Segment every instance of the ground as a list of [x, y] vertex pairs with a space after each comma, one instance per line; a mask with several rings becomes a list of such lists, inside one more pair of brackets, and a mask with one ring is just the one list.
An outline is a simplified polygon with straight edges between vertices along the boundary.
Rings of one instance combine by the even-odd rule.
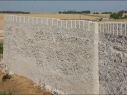
[[11, 75], [12, 77], [6, 81], [4, 82], [2, 82], [2, 78], [4, 74], [5, 76], [5, 73], [2, 73], [0, 69], [0, 92], [6, 91], [7, 93], [9, 90], [14, 94], [24, 94], [28, 95], [29, 94], [44, 95], [51, 95], [51, 93], [44, 91], [37, 87], [34, 87], [34, 82], [27, 78], [22, 76], [19, 76], [15, 74]]

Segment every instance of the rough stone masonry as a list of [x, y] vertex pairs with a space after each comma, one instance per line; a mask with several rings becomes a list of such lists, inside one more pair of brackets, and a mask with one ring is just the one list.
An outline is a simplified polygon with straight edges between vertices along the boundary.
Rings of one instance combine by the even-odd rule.
[[61, 94], [117, 94], [121, 93], [123, 94], [127, 93], [126, 85], [127, 81], [126, 77], [127, 61], [127, 51], [126, 47], [127, 47], [126, 41], [127, 37], [127, 23], [101, 23], [89, 21], [81, 20], [63, 20], [51, 18], [45, 18], [23, 17], [10, 15], [6, 15], [4, 19], [4, 62], [8, 68], [9, 71], [17, 74], [25, 76], [31, 79], [38, 85], [53, 93], [55, 92]]

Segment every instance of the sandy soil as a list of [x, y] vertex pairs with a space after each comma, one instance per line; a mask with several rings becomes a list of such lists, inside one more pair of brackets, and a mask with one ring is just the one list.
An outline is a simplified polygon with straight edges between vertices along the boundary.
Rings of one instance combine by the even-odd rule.
[[2, 33], [0, 33], [0, 37], [3, 37], [5, 35]]
[[7, 93], [9, 90], [14, 94], [24, 94], [28, 95], [29, 93], [29, 95], [33, 94], [40, 95], [51, 95], [51, 93], [41, 90], [40, 88], [34, 87], [34, 82], [27, 78], [22, 76], [19, 76], [15, 74], [11, 75], [11, 78], [4, 82], [2, 82], [2, 78], [4, 74], [5, 76], [5, 73], [2, 73], [0, 69], [0, 92], [6, 91]]

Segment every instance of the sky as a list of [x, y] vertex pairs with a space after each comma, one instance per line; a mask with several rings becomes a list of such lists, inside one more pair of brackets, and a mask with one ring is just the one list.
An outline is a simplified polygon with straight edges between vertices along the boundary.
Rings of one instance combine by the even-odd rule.
[[89, 10], [92, 12], [116, 12], [122, 10], [126, 10], [127, 12], [127, 1], [107, 1], [109, 0], [105, 1], [100, 1], [102, 0], [94, 1], [95, 0], [91, 1], [70, 1], [72, 0], [66, 1], [68, 0], [64, 1], [57, 0], [49, 1], [44, 0], [42, 1], [29, 1], [31, 0], [23, 1], [22, 0], [16, 1], [11, 1], [7, 0], [9, 1], [0, 0], [0, 11], [17, 11], [34, 12], [54, 12], [63, 11], [74, 10], [78, 11]]

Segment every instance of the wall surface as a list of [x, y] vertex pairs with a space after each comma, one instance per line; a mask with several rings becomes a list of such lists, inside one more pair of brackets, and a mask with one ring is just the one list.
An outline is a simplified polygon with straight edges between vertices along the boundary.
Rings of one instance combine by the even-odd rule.
[[99, 82], [100, 94], [127, 94], [127, 60], [127, 23], [100, 23], [99, 26], [99, 41], [98, 45], [99, 45], [98, 49], [99, 61]]
[[122, 23], [110, 22], [100, 23], [88, 21], [72, 20], [63, 20], [47, 18], [36, 18], [13, 16], [5, 16], [4, 37], [4, 61], [9, 70], [10, 71], [20, 75], [26, 76], [42, 87], [49, 91], [56, 92], [62, 94], [122, 94], [127, 94], [127, 85], [126, 87], [127, 81], [127, 23]]
[[99, 86], [98, 63], [98, 23], [89, 21], [87, 21], [81, 20], [83, 21], [75, 20], [63, 20], [47, 18], [35, 18], [27, 17], [9, 16], [5, 16], [4, 35], [4, 61], [7, 66], [9, 70], [17, 74], [25, 76], [31, 79], [40, 86], [45, 87], [46, 90], [53, 91], [60, 93], [69, 94], [98, 94], [99, 92]]

